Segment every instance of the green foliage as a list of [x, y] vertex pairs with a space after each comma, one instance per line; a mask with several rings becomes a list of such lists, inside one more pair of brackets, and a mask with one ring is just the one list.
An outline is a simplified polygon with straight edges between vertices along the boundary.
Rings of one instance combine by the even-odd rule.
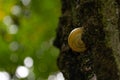
[[[18, 66], [23, 65], [24, 67], [24, 59], [29, 56], [30, 57], [32, 58], [34, 62], [33, 67], [29, 68], [30, 70], [33, 69], [31, 73], [34, 73], [35, 75], [35, 80], [39, 79], [42, 80], [47, 79], [47, 78], [50, 74], [55, 72], [58, 71], [56, 64], [56, 60], [59, 52], [52, 44], [55, 36], [55, 32], [57, 27], [58, 21], [60, 14], [60, 1], [58, 0], [25, 0], [27, 1], [31, 1], [30, 4], [26, 4], [26, 5], [22, 3], [22, 0], [21, 1], [17, 0], [0, 0], [0, 71], [7, 71], [11, 76], [12, 78], [15, 74], [16, 70]], [[14, 11], [19, 10], [20, 8], [20, 13], [14, 13]], [[17, 9], [13, 9], [13, 6], [17, 6]], [[9, 22], [9, 18], [11, 17], [12, 22]], [[15, 25], [13, 26], [11, 28], [11, 25]], [[27, 80], [27, 79], [28, 78], [24, 79]], [[7, 19], [6, 17], [7, 15]]]

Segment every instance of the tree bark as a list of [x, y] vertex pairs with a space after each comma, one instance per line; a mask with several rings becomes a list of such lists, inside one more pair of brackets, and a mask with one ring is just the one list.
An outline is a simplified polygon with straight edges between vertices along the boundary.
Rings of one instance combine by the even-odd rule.
[[[57, 61], [57, 64], [60, 70], [63, 74], [66, 80], [119, 80], [120, 78], [119, 72], [120, 70], [120, 23], [120, 0], [61, 0], [62, 6], [61, 10], [62, 14], [60, 18], [59, 19], [59, 25], [58, 25], [56, 38], [54, 41], [54, 45], [61, 50]], [[82, 39], [86, 46], [87, 50], [83, 52], [76, 52], [71, 49], [68, 44], [68, 36], [73, 29], [79, 27], [84, 27], [84, 32], [82, 36]]]

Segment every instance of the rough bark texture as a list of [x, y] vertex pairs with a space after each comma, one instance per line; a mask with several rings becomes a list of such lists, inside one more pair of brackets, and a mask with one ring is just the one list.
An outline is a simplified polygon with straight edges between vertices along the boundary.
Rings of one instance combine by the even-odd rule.
[[[66, 80], [113, 80], [119, 80], [119, 64], [118, 66], [120, 60], [118, 56], [120, 56], [120, 36], [119, 38], [120, 32], [120, 0], [61, 0], [62, 5], [62, 9], [61, 10], [62, 14], [59, 20], [59, 25], [57, 29], [57, 34], [56, 38], [54, 42], [54, 45], [60, 49], [60, 53], [58, 58], [58, 62], [57, 63], [59, 68], [62, 73], [63, 71], [64, 76]], [[84, 32], [82, 36], [82, 39], [86, 45], [87, 50], [83, 52], [79, 53], [76, 52], [71, 50], [69, 46], [67, 41], [69, 33], [76, 27], [84, 27]]]

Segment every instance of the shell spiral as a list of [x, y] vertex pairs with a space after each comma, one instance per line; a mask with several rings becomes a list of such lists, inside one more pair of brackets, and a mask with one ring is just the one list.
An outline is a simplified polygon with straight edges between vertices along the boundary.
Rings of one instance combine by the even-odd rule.
[[70, 47], [73, 51], [80, 52], [84, 52], [86, 49], [85, 45], [81, 38], [82, 38], [83, 28], [84, 27], [79, 27], [81, 28], [76, 28], [71, 31], [68, 37], [68, 43]]

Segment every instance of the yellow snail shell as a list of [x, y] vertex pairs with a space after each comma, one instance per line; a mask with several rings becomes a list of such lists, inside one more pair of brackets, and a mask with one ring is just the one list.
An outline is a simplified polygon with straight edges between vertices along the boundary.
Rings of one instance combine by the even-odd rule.
[[83, 28], [84, 27], [79, 27], [81, 28], [76, 28], [71, 31], [68, 37], [68, 43], [70, 47], [73, 51], [80, 52], [84, 52], [86, 49], [85, 45], [81, 38], [82, 38]]

